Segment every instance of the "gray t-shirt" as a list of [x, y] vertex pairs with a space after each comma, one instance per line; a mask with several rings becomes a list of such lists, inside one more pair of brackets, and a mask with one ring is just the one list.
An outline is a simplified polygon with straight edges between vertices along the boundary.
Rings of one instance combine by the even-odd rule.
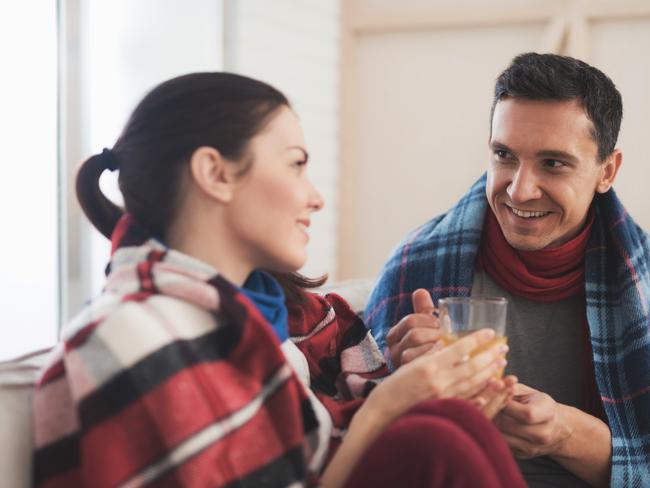
[[[516, 375], [521, 383], [548, 394], [557, 402], [579, 408], [582, 404], [582, 383], [584, 352], [584, 320], [585, 308], [584, 297], [578, 295], [552, 304], [537, 302], [513, 295], [496, 284], [486, 272], [476, 270], [472, 288], [471, 296], [502, 296], [507, 298], [509, 303], [506, 330], [509, 345], [507, 373]], [[589, 486], [549, 457], [543, 456], [534, 459], [517, 461], [529, 487], [539, 488], [554, 487], [585, 487]]]

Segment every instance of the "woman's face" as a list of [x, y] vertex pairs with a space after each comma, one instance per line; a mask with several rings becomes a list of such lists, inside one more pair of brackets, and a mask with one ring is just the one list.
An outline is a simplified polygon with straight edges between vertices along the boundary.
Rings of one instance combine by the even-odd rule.
[[306, 261], [306, 246], [309, 239], [308, 232], [312, 213], [321, 209], [323, 205], [323, 198], [307, 177], [307, 154], [302, 130], [292, 110], [285, 106], [279, 109], [264, 129], [250, 141], [248, 155], [253, 158], [252, 166], [238, 181], [232, 201], [228, 204], [227, 217], [235, 238], [241, 245], [239, 250], [246, 261], [254, 267], [283, 272], [297, 271]]

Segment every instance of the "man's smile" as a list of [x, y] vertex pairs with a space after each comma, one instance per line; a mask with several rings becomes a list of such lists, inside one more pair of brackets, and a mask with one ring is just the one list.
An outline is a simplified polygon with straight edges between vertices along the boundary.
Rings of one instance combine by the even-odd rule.
[[506, 206], [511, 212], [513, 214], [518, 217], [526, 219], [537, 218], [545, 217], [553, 212], [545, 211], [531, 211], [520, 209], [507, 205]]

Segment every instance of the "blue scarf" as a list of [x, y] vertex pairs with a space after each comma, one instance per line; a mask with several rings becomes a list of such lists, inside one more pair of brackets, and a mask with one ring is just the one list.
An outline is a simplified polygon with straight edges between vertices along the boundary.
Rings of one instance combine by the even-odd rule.
[[[629, 216], [614, 191], [610, 191], [594, 198], [595, 217], [585, 256], [585, 283], [586, 305], [596, 380], [612, 434], [612, 463], [611, 486], [650, 486], [650, 237]], [[384, 268], [366, 306], [366, 320], [381, 348], [385, 348], [385, 334], [399, 319], [412, 312], [411, 293], [418, 288], [429, 289], [435, 302], [443, 296], [470, 296], [487, 204], [484, 175], [449, 212], [433, 219], [411, 233], [394, 252]]]
[[251, 272], [240, 291], [251, 300], [266, 319], [272, 327], [278, 338], [281, 343], [289, 337], [287, 320], [288, 314], [285, 302], [285, 295], [279, 283], [269, 274], [259, 270]]

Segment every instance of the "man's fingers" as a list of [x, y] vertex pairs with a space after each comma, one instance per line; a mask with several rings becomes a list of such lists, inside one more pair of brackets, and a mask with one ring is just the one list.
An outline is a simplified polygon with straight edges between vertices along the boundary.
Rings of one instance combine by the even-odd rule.
[[530, 395], [537, 392], [538, 391], [524, 384], [520, 383], [518, 383], [515, 388], [514, 391], [514, 395], [517, 397], [522, 397], [528, 395]]
[[405, 317], [393, 327], [391, 328], [386, 337], [386, 341], [389, 347], [399, 343], [410, 330], [421, 328], [432, 329], [439, 330], [439, 319], [431, 314], [426, 314], [421, 313], [417, 314], [410, 314]]
[[408, 349], [418, 347], [427, 344], [435, 344], [440, 338], [440, 331], [437, 329], [418, 327], [410, 330], [405, 334], [400, 342], [399, 346], [404, 352]]
[[531, 423], [532, 419], [532, 414], [530, 405], [524, 403], [520, 403], [516, 397], [508, 404], [504, 410], [504, 414], [512, 418], [521, 423]]
[[532, 425], [542, 424], [552, 419], [552, 417], [555, 411], [553, 401], [549, 396], [539, 392], [529, 395], [517, 396], [517, 391], [520, 384], [516, 384], [513, 389], [515, 394], [512, 401], [504, 408], [504, 413], [523, 424]]
[[500, 432], [512, 436], [517, 436], [520, 438], [522, 438], [521, 432], [524, 427], [519, 421], [505, 413], [505, 407], [493, 420], [493, 422]]
[[404, 351], [401, 355], [401, 359], [400, 364], [403, 365], [430, 351], [435, 347], [435, 343], [427, 343], [406, 349]]
[[414, 291], [412, 295], [412, 301], [413, 309], [415, 313], [421, 313], [432, 314], [436, 310], [434, 306], [432, 298], [430, 294], [427, 290], [421, 288]]
[[[435, 345], [439, 339], [439, 329], [430, 327], [432, 324], [425, 319], [436, 319], [432, 316], [427, 317], [420, 314], [411, 316], [408, 325], [403, 324], [405, 332], [400, 341], [396, 343], [389, 343], [389, 348], [391, 360], [394, 366], [397, 367], [404, 363], [412, 360], [431, 349]], [[406, 352], [412, 349], [414, 351]]]

